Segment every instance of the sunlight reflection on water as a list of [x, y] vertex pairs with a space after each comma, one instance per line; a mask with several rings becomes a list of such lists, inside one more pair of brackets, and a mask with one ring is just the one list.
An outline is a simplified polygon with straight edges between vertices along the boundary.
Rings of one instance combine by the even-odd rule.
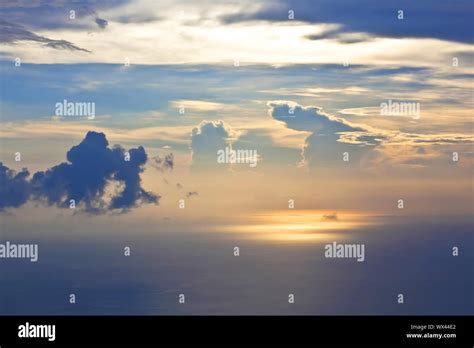
[[348, 212], [338, 215], [325, 212], [315, 211], [280, 211], [266, 214], [260, 214], [251, 216], [245, 218], [246, 224], [230, 224], [218, 227], [221, 231], [239, 233], [246, 239], [293, 242], [320, 242], [344, 239], [348, 234], [352, 230], [371, 223], [367, 216]]

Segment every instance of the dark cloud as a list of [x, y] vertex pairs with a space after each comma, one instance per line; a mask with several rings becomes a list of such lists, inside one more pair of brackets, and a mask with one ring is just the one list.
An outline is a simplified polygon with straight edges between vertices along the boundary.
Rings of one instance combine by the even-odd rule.
[[[474, 2], [470, 0], [444, 1], [420, 0], [416, 1], [408, 0], [356, 0], [275, 0], [253, 12], [242, 12], [222, 17], [222, 22], [231, 23], [260, 20], [271, 21], [288, 21], [288, 11], [293, 9], [295, 20], [313, 23], [323, 23], [340, 24], [339, 33], [348, 33], [361, 32], [380, 37], [394, 37], [435, 38], [453, 41], [474, 43], [474, 36], [472, 28], [472, 19], [474, 12]], [[398, 10], [404, 10], [404, 20], [398, 20], [397, 18]], [[445, 25], [439, 23], [450, 23]]]
[[69, 207], [70, 200], [74, 200], [76, 205], [89, 213], [104, 213], [108, 211], [124, 212], [143, 203], [158, 203], [160, 197], [142, 188], [140, 174], [144, 171], [144, 166], [147, 161], [147, 155], [143, 147], [133, 148], [128, 151], [117, 145], [110, 148], [105, 134], [90, 131], [79, 145], [72, 147], [67, 153], [67, 161], [53, 167], [45, 171], [36, 172], [30, 181], [26, 180], [29, 173], [25, 170], [17, 174], [2, 166], [0, 170], [2, 189], [2, 207], [18, 207], [27, 201], [29, 197], [49, 205], [53, 205], [64, 208]]
[[140, 14], [124, 15], [117, 17], [113, 18], [115, 19], [113, 20], [123, 24], [140, 23], [149, 23], [157, 21], [163, 19], [161, 18], [151, 14], [142, 13]]
[[[129, 0], [103, 0], [99, 1], [93, 0], [82, 0], [78, 1], [72, 0], [47, 0], [25, 1], [15, 1], [3, 0], [0, 4], [0, 17], [4, 18], [8, 18], [9, 21], [26, 25], [33, 30], [67, 28], [70, 30], [81, 29], [91, 29], [94, 25], [103, 29], [107, 26], [108, 21], [99, 16], [98, 11], [106, 10], [126, 4]], [[70, 11], [74, 11], [75, 18], [70, 18]], [[76, 21], [76, 19], [83, 19], [87, 19], [83, 21]]]
[[94, 18], [94, 22], [101, 28], [104, 29], [108, 26], [108, 21], [99, 17], [98, 14], [95, 9], [90, 6], [85, 6], [77, 8], [74, 5], [70, 8], [75, 10], [76, 18], [89, 17], [90, 17]]
[[107, 27], [108, 23], [108, 21], [97, 17], [95, 20], [96, 24], [101, 28], [103, 29]]
[[57, 49], [66, 49], [74, 51], [82, 51], [90, 53], [90, 51], [79, 47], [66, 40], [55, 40], [51, 39], [41, 36], [37, 35], [21, 26], [13, 23], [8, 22], [0, 18], [0, 43], [9, 43], [13, 44], [22, 41], [32, 41], [41, 43], [45, 46]]
[[367, 35], [362, 34], [358, 33], [339, 33], [338, 30], [332, 30], [317, 34], [307, 35], [306, 38], [313, 41], [320, 40], [335, 40], [343, 44], [349, 44], [356, 43], [365, 42], [373, 40], [373, 38]]
[[321, 220], [324, 221], [338, 221], [338, 218], [337, 213], [332, 213], [334, 214], [327, 214], [322, 216]]
[[197, 196], [198, 194], [198, 192], [194, 191], [189, 191], [191, 192], [187, 192], [186, 195], [187, 198], [191, 198], [193, 196]]
[[10, 207], [15, 208], [20, 206], [27, 202], [31, 193], [29, 181], [28, 180], [29, 172], [25, 169], [17, 173], [5, 166], [0, 161], [0, 212]]
[[[44, 172], [38, 172], [33, 176], [32, 185], [34, 194], [39, 198], [44, 198], [48, 204], [63, 207], [68, 205], [70, 199], [74, 199], [77, 204], [83, 203], [87, 212], [103, 212], [109, 209], [117, 209], [125, 211], [141, 203], [157, 203], [159, 198], [153, 194], [144, 190], [141, 186], [141, 180], [140, 175], [147, 160], [147, 156], [143, 147], [134, 148], [129, 150], [129, 159], [126, 155], [126, 151], [120, 146], [109, 148], [105, 134], [90, 131], [80, 144], [71, 148], [67, 154], [68, 163], [62, 163]], [[123, 186], [119, 192], [113, 192], [109, 203], [105, 201], [106, 187], [107, 183], [116, 183]]]
[[65, 49], [73, 51], [75, 50], [78, 51], [82, 51], [90, 53], [91, 51], [84, 49], [81, 48], [75, 45], [68, 41], [62, 40], [49, 40], [45, 45], [45, 46], [57, 49]]
[[159, 156], [154, 157], [153, 160], [152, 165], [157, 169], [161, 171], [164, 171], [169, 170], [169, 171], [173, 170], [174, 166], [174, 157], [173, 153], [171, 153], [166, 155], [162, 158]]

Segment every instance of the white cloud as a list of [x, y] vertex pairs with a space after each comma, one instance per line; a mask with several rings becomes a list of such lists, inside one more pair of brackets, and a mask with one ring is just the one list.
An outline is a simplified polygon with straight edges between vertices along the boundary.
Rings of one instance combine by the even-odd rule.
[[[425, 164], [429, 162], [433, 165], [445, 164], [450, 159], [450, 151], [457, 151], [467, 154], [471, 153], [474, 138], [472, 134], [453, 133], [439, 134], [420, 134], [374, 128], [366, 125], [352, 124], [341, 118], [337, 118], [323, 112], [321, 108], [314, 106], [302, 106], [292, 101], [272, 101], [268, 103], [270, 116], [276, 120], [283, 122], [288, 128], [301, 131], [306, 130], [312, 132], [306, 139], [302, 149], [303, 163], [307, 164], [312, 167], [348, 167], [371, 168], [376, 164], [393, 165], [405, 164], [416, 165]], [[431, 152], [429, 158], [418, 151], [420, 147], [429, 147]], [[472, 163], [472, 156], [465, 155], [465, 167]], [[348, 154], [348, 161], [343, 160], [346, 153]], [[294, 110], [291, 115], [288, 110]], [[402, 147], [403, 151], [397, 152]]]
[[270, 116], [277, 120], [285, 123], [288, 128], [301, 131], [309, 131], [313, 132], [318, 131], [325, 133], [327, 132], [333, 134], [338, 132], [357, 131], [363, 131], [364, 129], [359, 126], [350, 124], [346, 120], [329, 115], [322, 111], [322, 108], [315, 106], [303, 106], [291, 101], [286, 101], [278, 100], [268, 102], [269, 112]]
[[170, 107], [178, 109], [182, 107], [186, 110], [191, 109], [189, 110], [201, 112], [216, 111], [220, 111], [232, 109], [236, 109], [235, 105], [214, 102], [201, 100], [175, 100], [170, 103]]
[[[37, 30], [36, 35], [60, 38], [92, 52], [72, 52], [41, 47], [37, 44], [1, 44], [0, 49], [12, 58], [20, 56], [25, 63], [112, 63], [123, 64], [127, 57], [131, 64], [228, 64], [232, 69], [236, 58], [243, 64], [268, 64], [275, 65], [316, 63], [393, 65], [446, 67], [451, 64], [452, 57], [462, 52], [472, 52], [472, 45], [432, 39], [397, 38], [376, 38], [347, 45], [336, 40], [308, 40], [308, 36], [333, 30], [339, 26], [335, 24], [311, 24], [297, 21], [277, 22], [254, 21], [241, 23], [223, 24], [220, 19], [223, 15], [248, 11], [260, 6], [248, 1], [231, 3], [197, 2], [186, 1], [178, 3], [171, 1], [160, 2], [160, 6], [150, 6], [150, 1], [139, 1], [101, 11], [101, 17], [106, 18], [109, 24], [104, 30], [80, 31], [75, 28], [64, 27], [53, 29]], [[464, 65], [459, 66], [459, 70], [470, 69]], [[427, 56], [426, 52], [437, 52]]]
[[196, 168], [203, 167], [217, 163], [217, 151], [223, 149], [227, 146], [231, 145], [240, 135], [239, 132], [230, 127], [229, 125], [220, 120], [216, 121], [212, 121], [204, 120], [196, 127], [192, 129], [191, 138], [191, 145], [193, 161], [193, 164]]

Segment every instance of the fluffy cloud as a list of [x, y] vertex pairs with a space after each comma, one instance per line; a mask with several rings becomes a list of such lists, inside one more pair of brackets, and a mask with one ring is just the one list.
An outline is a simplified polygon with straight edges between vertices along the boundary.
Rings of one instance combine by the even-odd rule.
[[30, 185], [28, 180], [29, 172], [25, 169], [17, 173], [5, 166], [0, 161], [0, 212], [11, 207], [18, 207], [26, 203], [30, 195]]
[[[384, 165], [397, 164], [422, 166], [432, 164], [446, 163], [446, 159], [452, 155], [452, 150], [461, 153], [466, 167], [472, 162], [469, 154], [474, 140], [472, 135], [458, 134], [417, 134], [377, 129], [365, 125], [353, 124], [341, 118], [334, 117], [323, 112], [321, 108], [314, 106], [302, 106], [290, 101], [272, 101], [268, 103], [270, 116], [276, 120], [284, 123], [288, 128], [299, 131], [312, 132], [306, 139], [302, 153], [304, 163], [312, 167], [333, 167], [344, 166], [369, 168], [373, 165], [384, 163]], [[420, 150], [420, 146], [431, 146], [429, 157], [424, 149]]]
[[[380, 144], [380, 136], [372, 133], [374, 131], [369, 127], [352, 124], [341, 118], [334, 117], [323, 112], [322, 108], [314, 106], [302, 106], [290, 101], [272, 101], [267, 103], [270, 109], [269, 113], [274, 119], [285, 123], [287, 127], [294, 130], [311, 132], [311, 135], [307, 137], [303, 150], [303, 163], [313, 166], [343, 165], [347, 163], [343, 160], [346, 152], [349, 154], [349, 161], [356, 163], [361, 163], [366, 153], [371, 150], [369, 146], [375, 146]], [[344, 134], [352, 134], [354, 133], [358, 135], [355, 140], [348, 142], [341, 141]]]
[[273, 118], [286, 124], [288, 128], [300, 131], [309, 131], [314, 132], [323, 130], [323, 131], [331, 133], [342, 132], [361, 131], [365, 130], [359, 126], [353, 125], [341, 118], [337, 118], [324, 113], [320, 107], [314, 106], [302, 106], [290, 101], [278, 101], [271, 101], [266, 104], [270, 108], [269, 113]]
[[74, 200], [76, 205], [89, 213], [104, 213], [108, 211], [124, 212], [142, 203], [158, 203], [159, 196], [146, 191], [142, 188], [140, 175], [147, 160], [147, 155], [143, 147], [133, 148], [128, 151], [117, 145], [110, 148], [105, 134], [90, 131], [79, 145], [72, 147], [67, 153], [67, 161], [43, 171], [36, 172], [30, 181], [27, 180], [29, 173], [25, 170], [17, 174], [2, 165], [0, 169], [0, 176], [2, 196], [0, 205], [0, 209], [20, 206], [30, 198], [47, 204], [64, 208], [69, 207], [70, 200]]
[[191, 145], [193, 162], [193, 166], [197, 168], [210, 165], [217, 163], [217, 151], [231, 145], [238, 137], [240, 134], [222, 121], [211, 121], [203, 120], [197, 127], [193, 128], [191, 136]]

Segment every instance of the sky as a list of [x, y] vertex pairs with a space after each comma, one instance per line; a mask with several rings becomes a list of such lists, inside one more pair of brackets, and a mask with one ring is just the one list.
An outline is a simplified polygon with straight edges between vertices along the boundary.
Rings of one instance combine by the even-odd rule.
[[[290, 1], [150, 1], [146, 0], [86, 1], [4, 1], [0, 5], [0, 215], [4, 237], [44, 239], [57, 242], [68, 236], [64, 231], [96, 231], [104, 238], [118, 229], [140, 234], [144, 245], [151, 225], [156, 233], [203, 233], [203, 239], [211, 242], [213, 233], [260, 243], [310, 245], [350, 236], [350, 232], [387, 225], [396, 234], [398, 223], [413, 222], [406, 230], [422, 231], [414, 221], [459, 221], [458, 232], [462, 237], [473, 221], [473, 129], [474, 33], [472, 23], [473, 1]], [[221, 163], [218, 153], [227, 150], [254, 152], [256, 157], [243, 163]], [[58, 104], [93, 105], [93, 113], [58, 111]], [[472, 248], [472, 240], [461, 240]], [[436, 228], [440, 236], [448, 231]]]

